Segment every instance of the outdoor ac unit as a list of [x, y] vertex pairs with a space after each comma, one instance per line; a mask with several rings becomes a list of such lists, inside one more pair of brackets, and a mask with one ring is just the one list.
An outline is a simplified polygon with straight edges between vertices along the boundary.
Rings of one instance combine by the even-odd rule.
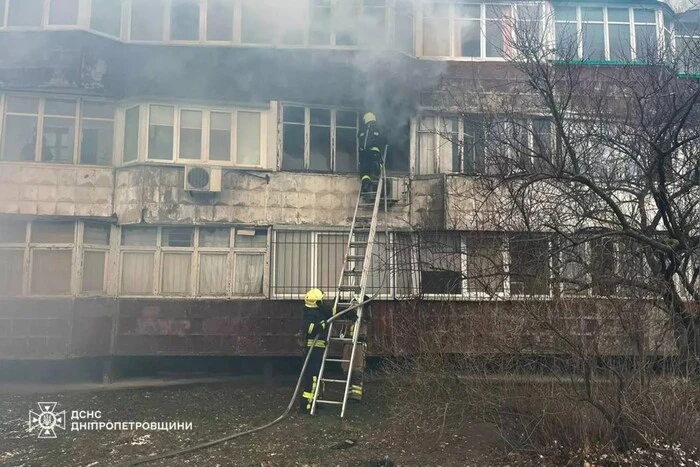
[[385, 196], [387, 200], [391, 202], [406, 202], [406, 193], [407, 193], [405, 181], [403, 178], [397, 177], [387, 177], [386, 179]]
[[220, 167], [186, 166], [185, 168], [184, 189], [188, 191], [203, 192], [221, 192], [221, 183], [222, 171]]

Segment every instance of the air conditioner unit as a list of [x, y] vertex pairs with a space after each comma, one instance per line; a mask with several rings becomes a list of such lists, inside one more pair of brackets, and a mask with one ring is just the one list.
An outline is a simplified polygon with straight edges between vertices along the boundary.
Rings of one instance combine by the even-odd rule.
[[392, 202], [406, 202], [407, 193], [406, 182], [404, 178], [398, 177], [387, 177], [386, 179], [385, 196], [387, 201]]
[[199, 192], [221, 192], [221, 185], [222, 171], [220, 167], [185, 166], [184, 189], [188, 191]]

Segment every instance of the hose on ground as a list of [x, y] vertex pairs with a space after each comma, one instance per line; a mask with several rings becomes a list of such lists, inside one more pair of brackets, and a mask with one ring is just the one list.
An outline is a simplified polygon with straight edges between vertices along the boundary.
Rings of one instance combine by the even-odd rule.
[[[284, 412], [276, 419], [266, 424], [245, 431], [232, 434], [221, 438], [208, 441], [191, 447], [156, 455], [139, 458], [122, 464], [118, 464], [118, 467], [134, 466], [148, 463], [163, 459], [175, 457], [188, 453], [203, 449], [267, 429], [283, 420], [289, 413], [297, 400], [297, 397], [301, 384], [311, 353], [307, 352], [294, 392], [288, 405]], [[370, 302], [379, 294], [379, 290], [375, 294], [364, 301], [351, 306], [346, 309], [339, 312], [326, 321], [329, 323], [339, 318], [345, 314]], [[317, 335], [313, 341], [312, 348], [318, 339]]]

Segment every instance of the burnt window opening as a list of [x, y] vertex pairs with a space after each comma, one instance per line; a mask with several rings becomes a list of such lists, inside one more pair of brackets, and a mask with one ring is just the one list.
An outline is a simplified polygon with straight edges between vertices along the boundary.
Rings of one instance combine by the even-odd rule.
[[290, 105], [285, 105], [282, 109], [282, 153], [281, 170], [299, 171], [304, 170], [323, 173], [356, 173], [358, 169], [357, 143], [358, 115], [355, 111], [303, 107]]

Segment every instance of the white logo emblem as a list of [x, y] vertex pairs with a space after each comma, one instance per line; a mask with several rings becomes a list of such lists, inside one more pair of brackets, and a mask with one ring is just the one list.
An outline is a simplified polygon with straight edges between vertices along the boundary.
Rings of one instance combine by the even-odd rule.
[[29, 432], [39, 427], [38, 436], [39, 439], [46, 438], [56, 438], [55, 428], [57, 427], [64, 430], [66, 425], [66, 414], [65, 410], [60, 412], [54, 412], [57, 405], [57, 402], [38, 402], [37, 404], [41, 412], [37, 413], [31, 410], [29, 411]]

